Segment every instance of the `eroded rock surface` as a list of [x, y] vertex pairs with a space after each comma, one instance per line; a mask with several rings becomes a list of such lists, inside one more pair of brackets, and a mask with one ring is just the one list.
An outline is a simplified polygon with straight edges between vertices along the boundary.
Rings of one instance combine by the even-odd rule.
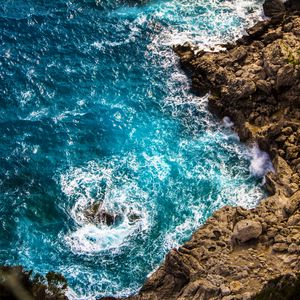
[[217, 211], [200, 229], [195, 232], [190, 240], [182, 246], [169, 252], [163, 264], [147, 280], [138, 295], [128, 298], [132, 300], [176, 299], [181, 300], [224, 299], [299, 299], [300, 291], [300, 155], [300, 18], [297, 11], [298, 1], [289, 0], [284, 5], [278, 1], [266, 1], [265, 7], [266, 13], [273, 19], [262, 21], [248, 30], [249, 35], [242, 38], [234, 45], [226, 45], [225, 50], [217, 53], [199, 51], [198, 47], [188, 44], [174, 47], [180, 57], [182, 66], [192, 72], [192, 84], [195, 91], [201, 95], [210, 91], [209, 107], [221, 117], [228, 116], [234, 121], [236, 130], [244, 141], [256, 141], [262, 149], [268, 151], [273, 161], [275, 172], [266, 175], [266, 185], [270, 196], [259, 203], [255, 209], [246, 210], [241, 207], [225, 207]]

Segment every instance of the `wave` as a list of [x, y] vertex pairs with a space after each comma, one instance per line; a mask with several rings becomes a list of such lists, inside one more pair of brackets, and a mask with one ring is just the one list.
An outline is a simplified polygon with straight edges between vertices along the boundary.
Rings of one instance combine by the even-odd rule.
[[[63, 191], [74, 204], [69, 213], [77, 224], [75, 232], [69, 233], [66, 237], [66, 242], [70, 247], [73, 252], [88, 253], [111, 250], [117, 250], [132, 237], [137, 234], [147, 231], [149, 227], [149, 214], [147, 209], [148, 194], [138, 187], [137, 183], [132, 179], [128, 178], [120, 169], [122, 162], [111, 159], [108, 163], [102, 165], [95, 162], [91, 162], [84, 168], [76, 168], [61, 176], [61, 185]], [[101, 212], [105, 212], [106, 216], [114, 220], [107, 222], [103, 217], [101, 220]]]

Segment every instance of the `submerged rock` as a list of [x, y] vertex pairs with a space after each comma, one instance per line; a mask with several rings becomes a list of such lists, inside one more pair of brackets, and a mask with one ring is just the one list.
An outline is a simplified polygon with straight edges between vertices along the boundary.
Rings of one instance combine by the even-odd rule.
[[99, 202], [95, 202], [91, 205], [84, 211], [84, 215], [87, 221], [96, 225], [104, 225], [111, 226], [120, 224], [126, 217], [128, 220], [129, 224], [133, 224], [140, 220], [141, 219], [141, 215], [135, 212], [130, 210], [128, 211], [123, 210], [122, 213], [117, 213], [108, 211], [108, 210], [103, 207], [103, 203], [104, 202], [100, 201]]

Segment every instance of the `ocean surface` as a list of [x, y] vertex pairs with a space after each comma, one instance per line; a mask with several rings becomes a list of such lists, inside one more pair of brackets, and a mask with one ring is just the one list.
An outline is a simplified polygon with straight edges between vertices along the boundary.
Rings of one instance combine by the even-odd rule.
[[[60, 272], [68, 279], [70, 299], [92, 299], [96, 296], [115, 295], [126, 295], [136, 292], [149, 274], [157, 268], [168, 251], [182, 243], [217, 209], [225, 205], [253, 206], [265, 195], [261, 185], [263, 175], [269, 163], [267, 156], [256, 148], [241, 144], [231, 128], [230, 120], [218, 120], [207, 111], [207, 97], [199, 98], [191, 92], [189, 80], [180, 68], [178, 59], [172, 50], [172, 45], [189, 40], [207, 48], [222, 42], [230, 41], [244, 33], [244, 29], [261, 17], [261, 1], [183, 0], [114, 1], [106, 0], [1, 0], [0, 7], [0, 264], [22, 265], [42, 274], [52, 270]], [[85, 212], [96, 203], [102, 203], [102, 209], [117, 217], [112, 225], [94, 222]]]

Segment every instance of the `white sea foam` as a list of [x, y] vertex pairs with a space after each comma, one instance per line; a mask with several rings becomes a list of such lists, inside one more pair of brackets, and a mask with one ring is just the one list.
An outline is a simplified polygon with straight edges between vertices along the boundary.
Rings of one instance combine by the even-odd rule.
[[[119, 176], [114, 168], [118, 168], [119, 164], [113, 160], [110, 163], [101, 165], [95, 162], [90, 162], [86, 168], [76, 168], [71, 170], [67, 173], [62, 175], [60, 180], [63, 192], [75, 203], [69, 213], [77, 224], [77, 228], [74, 232], [70, 232], [65, 238], [67, 243], [74, 252], [86, 253], [90, 253], [119, 248], [130, 237], [134, 235], [147, 230], [149, 226], [149, 216], [146, 205], [148, 197], [148, 194], [139, 188], [136, 182], [131, 180], [125, 176]], [[101, 209], [113, 215], [120, 216], [120, 221], [116, 224], [109, 226], [105, 224], [93, 224], [86, 216], [85, 211], [100, 200], [102, 204]], [[134, 215], [134, 220], [131, 219]]]
[[203, 213], [205, 209], [204, 205], [197, 205], [199, 206], [194, 206], [192, 212], [194, 213], [182, 223], [177, 226], [176, 227], [176, 228], [171, 231], [166, 233], [165, 238], [164, 249], [166, 253], [169, 249], [175, 248], [178, 248], [181, 244], [181, 238], [184, 237], [190, 236], [195, 229], [196, 228], [200, 226], [203, 222]]
[[163, 157], [158, 155], [150, 156], [145, 153], [143, 153], [143, 155], [147, 162], [147, 167], [151, 169], [154, 168], [155, 172], [160, 180], [164, 180], [169, 174], [170, 170], [170, 166], [165, 162]]
[[[179, 1], [166, 2], [166, 4], [158, 9], [155, 14], [157, 19], [162, 19], [166, 16], [169, 16], [169, 11], [176, 11], [180, 7], [184, 8], [183, 13], [187, 14], [186, 19], [191, 21], [179, 28], [173, 27], [163, 30], [160, 35], [160, 45], [166, 45], [181, 44], [187, 41], [190, 41], [200, 45], [202, 49], [209, 50], [216, 47], [216, 45], [224, 43], [235, 39], [245, 33], [244, 28], [250, 26], [263, 17], [261, 4], [255, 0], [248, 0], [240, 1], [236, 0], [230, 1], [214, 1], [210, 3], [210, 9], [200, 15], [200, 16], [195, 13], [188, 14], [189, 9], [191, 6], [190, 1], [187, 0], [178, 2]], [[234, 21], [233, 20], [238, 16], [243, 22], [245, 27], [232, 26]], [[206, 7], [208, 3], [204, 0], [197, 0], [192, 4], [194, 5]], [[213, 31], [205, 21], [206, 20], [210, 20], [215, 17], [215, 22]], [[199, 19], [203, 22], [201, 29], [194, 25], [193, 24]], [[219, 12], [214, 16], [214, 10]], [[224, 30], [228, 31], [224, 35]], [[220, 8], [225, 9], [220, 11]]]
[[225, 116], [223, 119], [223, 123], [224, 127], [228, 128], [232, 128], [234, 125], [234, 124], [229, 117]]

